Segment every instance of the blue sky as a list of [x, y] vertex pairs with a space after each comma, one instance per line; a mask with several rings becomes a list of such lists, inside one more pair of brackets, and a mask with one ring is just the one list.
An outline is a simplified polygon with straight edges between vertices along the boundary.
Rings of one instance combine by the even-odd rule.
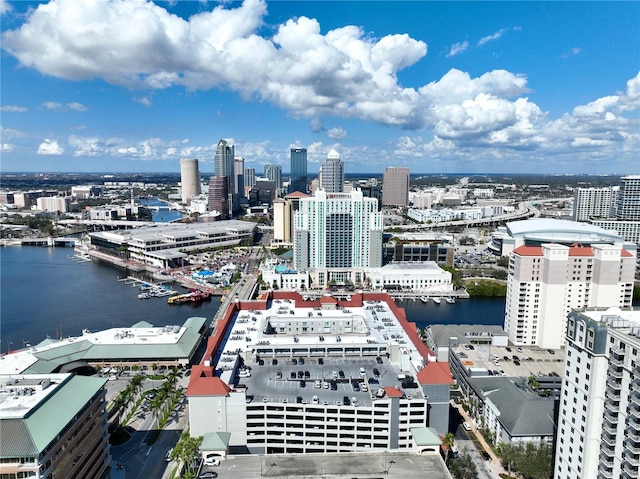
[[66, 0], [34, 3], [0, 0], [2, 23], [1, 90], [1, 171], [178, 172], [180, 158], [199, 158], [201, 172], [212, 172], [215, 147], [221, 138], [229, 140], [248, 166], [262, 172], [264, 164], [281, 164], [288, 173], [290, 147], [307, 147], [312, 174], [332, 147], [341, 154], [347, 173], [380, 173], [388, 166], [409, 166], [413, 173], [640, 173], [640, 2], [367, 2], [312, 2], [247, 0], [243, 2], [100, 0], [93, 2]]

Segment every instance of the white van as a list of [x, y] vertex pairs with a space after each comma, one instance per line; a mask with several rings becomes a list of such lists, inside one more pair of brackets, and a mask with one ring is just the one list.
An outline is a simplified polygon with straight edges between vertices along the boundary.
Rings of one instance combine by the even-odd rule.
[[365, 378], [366, 374], [364, 367], [360, 367], [360, 374], [363, 378], [364, 376]]

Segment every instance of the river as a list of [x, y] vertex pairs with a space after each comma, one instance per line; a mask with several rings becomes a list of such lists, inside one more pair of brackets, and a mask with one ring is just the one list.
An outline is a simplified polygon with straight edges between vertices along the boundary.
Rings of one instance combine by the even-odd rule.
[[[195, 305], [168, 306], [165, 298], [137, 299], [139, 290], [118, 280], [127, 275], [124, 271], [106, 264], [95, 262], [77, 262], [72, 260], [73, 252], [72, 248], [21, 247], [3, 247], [0, 256], [0, 272], [1, 352], [21, 348], [25, 343], [37, 344], [48, 336], [54, 338], [80, 335], [83, 329], [98, 330], [114, 327], [126, 327], [143, 320], [157, 326], [180, 325], [190, 316], [213, 317], [220, 305], [219, 298]], [[408, 320], [416, 322], [419, 328], [438, 323], [459, 324], [463, 323], [502, 324], [504, 305], [503, 298], [459, 300], [455, 305], [405, 301], [399, 304], [406, 309]]]

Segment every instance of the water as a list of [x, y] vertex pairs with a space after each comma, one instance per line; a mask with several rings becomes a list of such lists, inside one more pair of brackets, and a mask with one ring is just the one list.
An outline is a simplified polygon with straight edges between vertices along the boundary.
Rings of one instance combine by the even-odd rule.
[[157, 206], [162, 208], [158, 210], [152, 210], [152, 222], [168, 222], [183, 218], [182, 212], [168, 209], [167, 203], [154, 198], [144, 198], [140, 200], [140, 204], [147, 206]]
[[[165, 298], [137, 299], [140, 290], [117, 280], [127, 275], [124, 271], [103, 263], [93, 262], [78, 263], [68, 259], [74, 254], [71, 248], [7, 247], [0, 250], [0, 310], [1, 314], [0, 333], [0, 348], [2, 352], [23, 347], [25, 341], [35, 345], [49, 336], [53, 338], [80, 335], [83, 329], [100, 330], [115, 327], [126, 327], [143, 320], [157, 326], [180, 325], [190, 316], [200, 316], [212, 319], [220, 305], [219, 298], [195, 305], [168, 306]], [[503, 325], [504, 298], [484, 298], [458, 301], [455, 305], [405, 301], [398, 304], [406, 309], [408, 319], [423, 328], [429, 324], [459, 324], [466, 323]]]
[[[210, 302], [169, 306], [166, 298], [137, 299], [140, 290], [117, 280], [126, 276], [125, 271], [97, 262], [76, 263], [68, 258], [74, 254], [72, 248], [16, 247], [7, 247], [0, 250], [0, 303], [1, 321], [0, 325], [1, 351], [22, 348], [26, 341], [34, 345], [48, 337], [56, 338], [81, 335], [83, 329], [98, 330], [114, 327], [128, 327], [137, 322], [145, 320], [155, 326], [180, 325], [189, 317], [200, 316], [212, 319], [220, 305], [219, 298], [214, 297]], [[174, 289], [187, 292], [182, 288], [176, 285]]]

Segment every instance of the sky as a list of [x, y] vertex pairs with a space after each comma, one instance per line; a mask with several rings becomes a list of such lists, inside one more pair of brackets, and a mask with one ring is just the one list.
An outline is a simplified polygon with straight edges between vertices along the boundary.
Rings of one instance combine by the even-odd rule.
[[284, 173], [290, 172], [290, 147], [307, 147], [310, 174], [314, 174], [331, 149], [338, 151], [348, 173], [382, 173], [387, 166], [408, 166], [413, 174], [509, 173], [580, 174], [640, 174], [640, 1], [535, 2], [327, 1], [308, 2], [248, 0], [237, 2], [117, 0], [27, 2], [0, 0], [1, 29], [0, 172], [179, 172], [180, 158], [198, 158], [201, 172], [212, 173], [215, 148], [221, 138], [233, 144], [238, 155], [260, 175], [265, 164], [280, 164]]

